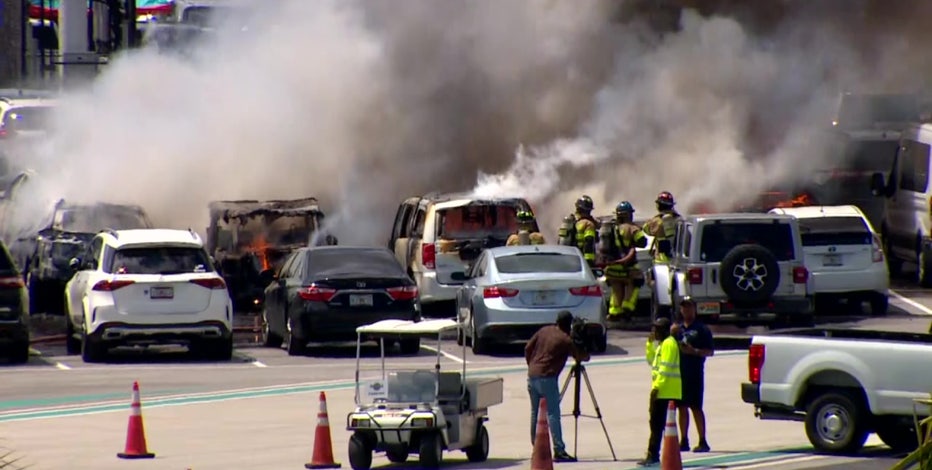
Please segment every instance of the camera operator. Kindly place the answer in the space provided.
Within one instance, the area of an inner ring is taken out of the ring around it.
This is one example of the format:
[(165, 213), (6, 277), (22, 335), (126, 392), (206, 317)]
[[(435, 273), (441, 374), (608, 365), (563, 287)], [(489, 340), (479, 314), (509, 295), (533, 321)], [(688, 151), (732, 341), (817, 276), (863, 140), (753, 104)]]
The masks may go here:
[(577, 460), (566, 452), (562, 437), (560, 395), (558, 378), (565, 366), (567, 359), (571, 355), (578, 361), (587, 361), (590, 357), (588, 351), (579, 348), (570, 335), (574, 317), (570, 312), (565, 310), (558, 313), (555, 324), (543, 327), (534, 334), (525, 347), (525, 356), (528, 367), (528, 389), (531, 405), (531, 435), (533, 444), (536, 433), (536, 426), (541, 397), (546, 399), (548, 420), (553, 442), (554, 462), (571, 462)]
[[(655, 353), (652, 366), (652, 386), (650, 394), (649, 416), (650, 434), (647, 454), (645, 458), (638, 462), (638, 466), (651, 466), (660, 463), (660, 455), (661, 441), (666, 423), (666, 415), (669, 401), (674, 401), (677, 405), (682, 395), (682, 389), (680, 373), (680, 351), (678, 343), (671, 331), (671, 321), (666, 318), (659, 318), (653, 323), (652, 337), (660, 342), (659, 350)], [(672, 329), (679, 330), (678, 326), (673, 325)]]

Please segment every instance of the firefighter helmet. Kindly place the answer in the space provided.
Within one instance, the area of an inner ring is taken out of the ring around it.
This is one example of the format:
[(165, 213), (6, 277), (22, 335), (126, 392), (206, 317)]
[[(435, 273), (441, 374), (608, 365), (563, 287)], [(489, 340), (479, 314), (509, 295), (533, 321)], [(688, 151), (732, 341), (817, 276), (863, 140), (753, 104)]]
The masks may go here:
[(518, 211), (516, 216), (518, 223), (525, 224), (529, 224), (534, 222), (535, 216), (529, 211)]
[(615, 211), (616, 214), (633, 214), (635, 211), (632, 204), (628, 201), (622, 201), (616, 206)]
[(662, 191), (664, 192), (660, 192), (656, 200), (657, 205), (662, 205), (669, 206), (671, 207), (675, 205), (675, 201), (672, 193), (666, 191)]
[(575, 206), (578, 211), (587, 213), (592, 211), (594, 207), (594, 204), (591, 198), (587, 195), (583, 195), (576, 201)]

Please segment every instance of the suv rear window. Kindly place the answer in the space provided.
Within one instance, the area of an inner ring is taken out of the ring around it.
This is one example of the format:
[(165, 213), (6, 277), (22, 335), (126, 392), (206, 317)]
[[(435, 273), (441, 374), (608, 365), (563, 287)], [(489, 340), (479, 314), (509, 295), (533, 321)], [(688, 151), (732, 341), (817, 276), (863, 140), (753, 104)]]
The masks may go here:
[(491, 237), (496, 238), (506, 238), (511, 234), (517, 231), (516, 217), (517, 209), (514, 205), (492, 204), (471, 204), (467, 206), (438, 210), (438, 237), (444, 239), (482, 239)]
[(582, 271), (582, 264), (578, 256), (555, 253), (519, 253), (517, 254), (500, 256), (495, 258), (495, 263), (499, 272), (504, 273), (576, 273)]
[(779, 223), (767, 222), (752, 222), (732, 223), (715, 223), (707, 225), (703, 228), (700, 250), (700, 258), (706, 262), (719, 262), (736, 246), (744, 244), (755, 244), (760, 245), (772, 252), (778, 261), (789, 261), (795, 259), (794, 240), (791, 224), (783, 222)]
[(861, 217), (851, 216), (849, 217), (830, 217), (798, 219), (803, 246), (848, 245), (872, 245), (873, 237), (868, 227)]
[(204, 249), (189, 247), (142, 247), (118, 249), (113, 255), (109, 272), (116, 274), (163, 274), (161, 275), (192, 273), (200, 273), (213, 271), (208, 258)]

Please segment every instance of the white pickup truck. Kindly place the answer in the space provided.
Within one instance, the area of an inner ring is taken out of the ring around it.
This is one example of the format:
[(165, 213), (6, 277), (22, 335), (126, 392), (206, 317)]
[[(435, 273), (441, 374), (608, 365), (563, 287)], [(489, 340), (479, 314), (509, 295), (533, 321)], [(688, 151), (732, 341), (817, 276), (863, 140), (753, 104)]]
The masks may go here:
[(803, 329), (752, 337), (749, 353), (749, 382), (741, 385), (742, 400), (755, 406), (755, 416), (765, 420), (792, 420), (804, 422), (807, 436), (814, 447), (820, 451), (841, 454), (856, 453), (862, 448), (869, 434), (873, 432), (886, 444), (898, 451), (914, 450), (918, 447), (914, 423), (914, 410), (922, 417), (929, 415), (928, 407), (915, 406), (914, 399), (927, 399), (932, 391), (932, 335), (924, 334), (859, 330)]

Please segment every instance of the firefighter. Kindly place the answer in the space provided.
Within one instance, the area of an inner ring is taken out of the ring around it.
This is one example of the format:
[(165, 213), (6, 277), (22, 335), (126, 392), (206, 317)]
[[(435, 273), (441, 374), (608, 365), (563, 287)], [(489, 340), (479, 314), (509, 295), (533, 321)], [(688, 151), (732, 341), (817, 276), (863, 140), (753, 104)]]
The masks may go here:
[(558, 244), (566, 246), (576, 246), (576, 234), (575, 230), (576, 216), (571, 213), (564, 218), (558, 231)]
[(518, 231), (510, 235), (506, 242), (506, 246), (521, 245), (536, 245), (545, 244), (546, 242), (542, 234), (535, 230), (535, 217), (530, 211), (519, 211), (516, 215), (518, 223)]
[(637, 248), (645, 248), (647, 244), (647, 238), (643, 231), (633, 221), (634, 208), (629, 201), (623, 201), (616, 206), (615, 213), (616, 222), (615, 226), (614, 241), (619, 258), (608, 263), (605, 269), (606, 280), (611, 289), (609, 308), (609, 319), (630, 318), (636, 310), (639, 290), (644, 283), (643, 273), (637, 267)]
[(683, 217), (674, 210), (675, 202), (673, 195), (670, 192), (664, 191), (658, 194), (656, 201), (658, 214), (646, 222), (644, 226), (644, 232), (654, 238), (651, 248), (651, 253), (655, 262), (664, 263), (669, 262), (672, 251), (673, 240), (675, 233), (677, 222)]
[(575, 225), (576, 245), (583, 254), (586, 261), (591, 267), (595, 267), (598, 223), (591, 215), (594, 205), (592, 199), (586, 195), (582, 195), (576, 202), (575, 206), (576, 210), (574, 215), (576, 219)]

